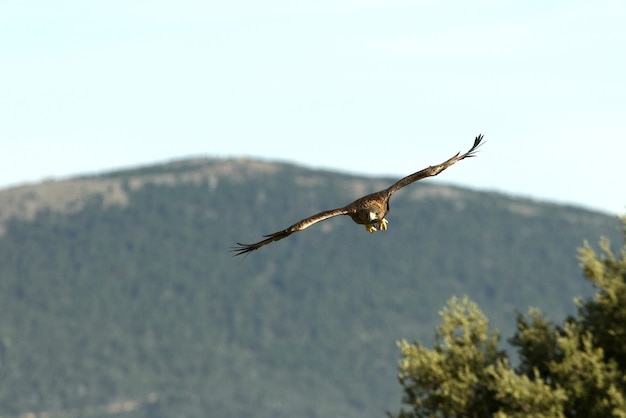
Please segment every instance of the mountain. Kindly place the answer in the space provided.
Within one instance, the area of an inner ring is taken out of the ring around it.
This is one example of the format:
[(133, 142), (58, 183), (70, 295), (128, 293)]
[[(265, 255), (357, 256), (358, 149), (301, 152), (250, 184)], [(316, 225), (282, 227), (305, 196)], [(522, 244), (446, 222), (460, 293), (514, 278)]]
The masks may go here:
[(386, 187), (396, 179), (369, 178), (264, 161), (238, 159), (194, 159), (0, 190), (0, 416), (5, 417), (227, 417), (379, 417), (400, 407), (401, 388), (396, 379), (397, 339), (431, 341), (438, 311), (452, 295), (467, 295), (479, 304), (505, 339), (513, 334), (515, 314), (535, 305), (557, 321), (575, 310), (572, 297), (591, 295), (592, 289), (583, 279), (576, 260), (576, 249), (587, 239), (594, 244), (602, 234), (618, 242), (620, 225), (615, 218), (589, 210), (445, 185), (445, 175), (407, 187), (392, 197), (388, 231), (369, 234), (347, 217), (334, 218), (243, 257), (233, 257), (228, 248), (238, 242), (253, 242), (313, 213), (343, 205), (367, 193)]

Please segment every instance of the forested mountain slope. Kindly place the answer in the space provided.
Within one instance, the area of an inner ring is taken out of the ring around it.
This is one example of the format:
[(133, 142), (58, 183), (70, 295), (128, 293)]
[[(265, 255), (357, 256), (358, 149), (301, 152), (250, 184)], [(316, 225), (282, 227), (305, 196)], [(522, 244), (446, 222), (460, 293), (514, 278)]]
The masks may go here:
[(399, 338), (428, 340), (438, 319), (437, 312), (451, 295), (466, 295), (478, 302), (505, 338), (512, 334), (515, 314), (531, 305), (558, 319), (575, 310), (571, 298), (592, 293), (577, 267), (576, 250), (585, 238), (594, 243), (601, 234), (620, 242), (617, 219), (587, 210), (446, 185), (444, 176), (407, 187), (392, 197), (388, 231), (369, 234), (347, 217), (331, 219), (244, 257), (233, 257), (228, 248), (236, 242), (253, 242), (318, 211), (341, 206), (366, 193), (388, 186), (394, 179), (374, 179), (263, 161), (198, 159), (0, 190), (0, 417), (46, 412), (49, 417), (86, 416), (159, 417), (251, 416), (258, 417), (380, 417), (399, 405), (401, 394), (396, 380)]

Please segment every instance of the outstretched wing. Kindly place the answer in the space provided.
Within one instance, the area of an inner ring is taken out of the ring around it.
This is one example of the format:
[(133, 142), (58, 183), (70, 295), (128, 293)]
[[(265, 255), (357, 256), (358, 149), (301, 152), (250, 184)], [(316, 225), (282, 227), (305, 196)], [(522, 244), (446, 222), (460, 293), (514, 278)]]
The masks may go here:
[(435, 176), (450, 166), (463, 159), (475, 156), (478, 147), (483, 139), (483, 135), (481, 134), (475, 138), (474, 144), (470, 150), (463, 154), (458, 153), (454, 156), (446, 161), (438, 165), (432, 166), (412, 174), (401, 179), (392, 185), (386, 190), (389, 195), (393, 194), (401, 188), (419, 180), (429, 177)]
[(348, 210), (344, 208), (340, 208), (321, 212), (302, 220), (287, 228), (269, 235), (265, 235), (265, 239), (259, 242), (252, 244), (248, 244), (236, 243), (239, 245), (231, 248), (234, 253), (235, 256), (242, 255), (258, 249), (263, 246), (287, 237), (293, 233), (303, 230), (316, 223), (339, 215), (344, 215), (348, 213)]

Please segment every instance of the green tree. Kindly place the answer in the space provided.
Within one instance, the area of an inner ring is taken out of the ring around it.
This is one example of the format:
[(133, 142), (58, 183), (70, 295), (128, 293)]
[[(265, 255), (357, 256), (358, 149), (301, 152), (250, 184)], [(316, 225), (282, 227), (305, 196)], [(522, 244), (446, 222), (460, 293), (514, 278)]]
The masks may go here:
[(489, 332), (488, 321), (477, 305), (465, 297), (460, 300), (452, 298), (441, 312), (442, 323), (436, 330), (433, 348), (427, 349), (419, 343), (399, 342), (402, 357), (399, 363), (399, 379), (405, 394), (403, 402), (410, 409), (403, 409), (396, 416), (400, 418), (417, 417), (592, 417), (626, 417), (626, 216), (621, 219), (624, 231), (624, 245), (617, 255), (611, 251), (609, 241), (603, 237), (599, 244), (602, 253), (598, 254), (586, 243), (579, 251), (579, 259), (585, 278), (591, 281), (597, 290), (595, 296), (586, 300), (576, 300), (578, 311), (576, 317), (568, 317), (562, 325), (552, 325), (538, 309), (531, 308), (527, 315), (518, 315), (517, 332), (509, 341), (518, 351), (520, 362), (516, 368), (512, 367), (505, 353), (497, 349), (498, 331)]

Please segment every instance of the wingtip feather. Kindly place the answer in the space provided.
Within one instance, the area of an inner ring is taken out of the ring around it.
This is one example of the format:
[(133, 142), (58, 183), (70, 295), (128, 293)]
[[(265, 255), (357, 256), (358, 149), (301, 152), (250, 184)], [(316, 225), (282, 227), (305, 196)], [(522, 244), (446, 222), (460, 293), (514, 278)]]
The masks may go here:
[(480, 146), (485, 142), (482, 142), (484, 136), (483, 134), (479, 134), (475, 139), (474, 143), (470, 150), (464, 155), (467, 157), (474, 157), (476, 152), (478, 151), (479, 146)]

